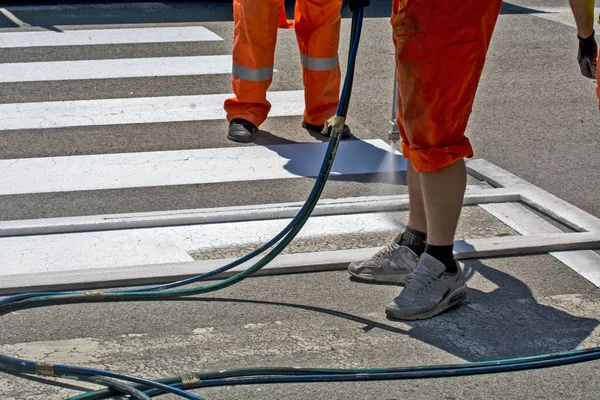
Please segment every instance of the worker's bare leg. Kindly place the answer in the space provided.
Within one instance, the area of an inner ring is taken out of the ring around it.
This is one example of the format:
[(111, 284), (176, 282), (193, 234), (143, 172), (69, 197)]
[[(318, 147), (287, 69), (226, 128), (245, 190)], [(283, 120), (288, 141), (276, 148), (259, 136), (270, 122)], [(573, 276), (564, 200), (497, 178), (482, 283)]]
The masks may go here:
[[(460, 215), (466, 186), (466, 170), (464, 161), (461, 159), (448, 166), (434, 172), (424, 172), (419, 174), (421, 186), (424, 210), (426, 216), (428, 237), (426, 242), (431, 245), (440, 246), (447, 246), (453, 244), (455, 232)], [(412, 198), (411, 199), (411, 207), (413, 207)]]
[(422, 184), (420, 177), (420, 174), (415, 171), (409, 158), (407, 161), (407, 176), (409, 196), (409, 217), (407, 226), (418, 231), (424, 232), (428, 231), (425, 208), (423, 199)]
[(409, 219), (406, 229), (398, 234), (394, 240), (375, 254), (371, 259), (351, 262), (348, 268), (349, 273), (359, 279), (384, 283), (396, 283), (405, 284), (407, 278), (416, 268), (419, 258), (425, 249), (427, 227), (420, 176), (414, 169), (409, 159), (407, 163), (407, 175), (409, 194)]
[(454, 259), (453, 252), (453, 242), (458, 220), (460, 216), (466, 183), (466, 169), (462, 158), (452, 164), (432, 172), (417, 173), (420, 183), (427, 228), (427, 244), (415, 270), (407, 280), (406, 285), (398, 297), (386, 307), (386, 313), (390, 318), (411, 320), (429, 318), (460, 302), (466, 297), (467, 289), (464, 275)]

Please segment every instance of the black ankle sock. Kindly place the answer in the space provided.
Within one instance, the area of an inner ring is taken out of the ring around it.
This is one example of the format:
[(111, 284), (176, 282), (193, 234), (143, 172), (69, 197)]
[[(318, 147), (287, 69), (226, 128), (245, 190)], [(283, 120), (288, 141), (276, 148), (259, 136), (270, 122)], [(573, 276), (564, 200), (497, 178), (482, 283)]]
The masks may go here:
[(438, 246), (434, 245), (426, 244), (425, 252), (438, 260), (443, 263), (446, 268), (446, 272), (451, 273), (457, 272), (457, 265), (453, 253), (453, 245), (443, 246)]
[(418, 257), (425, 251), (427, 235), (426, 233), (417, 230), (409, 227), (406, 227), (405, 231), (401, 234), (397, 241), (398, 244), (410, 248)]

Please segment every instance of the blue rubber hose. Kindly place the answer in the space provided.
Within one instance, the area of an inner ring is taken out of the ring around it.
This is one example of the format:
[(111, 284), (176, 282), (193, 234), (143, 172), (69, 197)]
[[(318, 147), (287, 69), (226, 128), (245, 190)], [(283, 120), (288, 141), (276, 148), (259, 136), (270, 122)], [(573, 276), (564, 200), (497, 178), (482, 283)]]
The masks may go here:
[[(53, 305), (87, 302), (122, 301), (144, 301), (160, 299), (170, 299), (195, 294), (205, 293), (223, 288), (239, 282), (266, 265), (280, 253), (296, 235), (308, 219), (322, 192), (332, 167), (341, 136), (341, 131), (333, 129), (322, 165), (314, 186), (307, 200), (297, 215), (287, 227), (269, 242), (254, 252), (230, 264), (199, 276), (170, 284), (128, 291), (94, 292), (44, 292), (17, 294), (0, 300), (0, 315), (15, 310)], [(42, 371), (49, 372), (54, 376), (66, 378), (88, 380), (95, 376), (101, 376), (139, 384), (163, 392), (167, 392), (191, 399), (200, 399), (198, 397), (171, 386), (131, 376), (95, 369), (54, 364), (49, 366), (41, 363), (0, 355), (0, 371), (10, 373), (38, 374)], [(352, 76), (358, 46), (362, 21), (362, 9), (353, 15), (352, 24), (353, 33), (346, 77), (336, 116), (345, 118), (351, 93)], [(221, 282), (187, 290), (165, 290), (165, 289), (195, 282), (217, 274), (240, 264), (264, 251), (277, 242), (280, 243), (261, 260), (245, 270)]]
[[(80, 380), (104, 385), (106, 389), (75, 396), (70, 400), (95, 400), (119, 397), (123, 399), (155, 397), (165, 394), (172, 394), (182, 398), (197, 400), (201, 398), (188, 391), (209, 387), (256, 384), (361, 381), (436, 378), (498, 373), (553, 367), (600, 359), (600, 347), (558, 353), (516, 358), (449, 365), (418, 366), (398, 368), (334, 369), (302, 368), (250, 368), (214, 371), (193, 374), (191, 378), (172, 377), (154, 381), (114, 372), (90, 368), (36, 362), (0, 355), (0, 372), (16, 375), (38, 375)], [(161, 299), (171, 299), (219, 290), (239, 282), (265, 266), (281, 252), (303, 227), (313, 210), (323, 190), (332, 167), (341, 136), (341, 129), (333, 129), (321, 168), (307, 200), (295, 217), (278, 235), (253, 252), (229, 264), (196, 277), (161, 285), (132, 290), (120, 290), (104, 292), (43, 292), (19, 294), (0, 299), (0, 316), (12, 311), (52, 305), (88, 302), (137, 301), (151, 301)], [(352, 16), (351, 42), (348, 59), (348, 66), (336, 116), (344, 119), (348, 110), (356, 58), (362, 25), (363, 9), (359, 8)], [(195, 288), (182, 290), (167, 290), (203, 280), (242, 264), (275, 245), (274, 249), (260, 260), (245, 270), (223, 281)]]
[[(227, 271), (248, 261), (265, 251), (279, 241), (296, 226), (305, 215), (312, 202), (317, 195), (318, 185), (315, 184), (307, 200), (296, 215), (282, 231), (262, 246), (248, 254), (226, 265), (200, 275), (167, 284), (159, 285), (137, 289), (133, 289), (126, 292), (118, 290), (114, 291), (110, 291), (110, 293), (127, 293), (153, 291), (162, 290), (182, 286), (201, 281)], [(362, 27), (362, 15), (363, 11), (362, 8), (353, 15), (351, 31), (351, 45), (349, 53), (347, 70), (343, 87), (338, 106), (336, 115), (345, 118), (348, 110), (359, 40)], [(15, 295), (4, 299), (0, 299), (0, 304), (38, 296), (54, 296), (62, 294), (85, 294), (82, 292), (38, 292)], [(322, 168), (320, 172), (318, 179), (323, 172)]]

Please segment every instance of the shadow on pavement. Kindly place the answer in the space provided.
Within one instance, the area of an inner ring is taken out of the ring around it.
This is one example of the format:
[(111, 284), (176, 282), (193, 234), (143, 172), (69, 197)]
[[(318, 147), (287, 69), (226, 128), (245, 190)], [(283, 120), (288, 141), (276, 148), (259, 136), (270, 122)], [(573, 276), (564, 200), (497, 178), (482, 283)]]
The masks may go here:
[(392, 325), (385, 324), (372, 320), (347, 313), (326, 308), (294, 303), (279, 302), (273, 301), (253, 300), (234, 298), (217, 298), (203, 297), (201, 298), (183, 298), (172, 300), (173, 301), (184, 301), (228, 303), (253, 304), (260, 305), (277, 306), (294, 308), (296, 309), (316, 312), (356, 322), (364, 325), (365, 326), (361, 329), (366, 332), (376, 328), (394, 333), (408, 335), (409, 333), (405, 330)]
[(428, 320), (404, 323), (412, 327), (410, 336), (471, 362), (525, 356), (529, 356), (573, 350), (577, 348), (595, 329), (600, 323), (596, 319), (577, 317), (566, 312), (537, 302), (526, 284), (510, 275), (487, 266), (479, 260), (466, 260), (464, 264), (464, 269), (468, 276), (473, 276), (476, 272), (499, 287), (489, 294), (475, 289), (470, 289), (468, 300), (461, 306)]
[[(173, 301), (230, 302), (271, 306), (280, 306), (316, 312), (356, 322), (365, 325), (361, 328), (366, 334), (375, 329), (381, 329), (388, 332), (409, 336), (469, 362), (485, 361), (553, 353), (574, 350), (598, 327), (600, 321), (590, 318), (577, 317), (569, 313), (537, 302), (528, 287), (521, 281), (503, 272), (491, 268), (477, 260), (467, 260), (464, 264), (464, 271), (469, 279), (478, 273), (499, 287), (490, 293), (484, 293), (476, 289), (470, 289), (469, 297), (461, 306), (454, 308), (428, 320), (418, 321), (402, 321), (402, 328), (395, 326), (395, 321), (385, 324), (341, 311), (320, 307), (290, 302), (251, 300), (235, 298), (210, 298), (178, 299)], [(382, 315), (385, 305), (381, 304)], [(359, 286), (355, 290), (362, 290)]]
[[(338, 151), (328, 180), (335, 181), (345, 181), (383, 183), (395, 185), (406, 185), (406, 160), (400, 155), (390, 156), (388, 152), (371, 144), (353, 137), (343, 140), (342, 143), (351, 143), (355, 146), (352, 151)], [(327, 146), (319, 143), (311, 143), (299, 142), (277, 136), (267, 131), (259, 130), (254, 144), (262, 146), (276, 153), (281, 157), (289, 160), (284, 167), (287, 171), (295, 175), (305, 177), (316, 177), (320, 170)], [(380, 173), (359, 173), (367, 168), (374, 170), (383, 164), (389, 164), (382, 167), (383, 171), (392, 171), (394, 165), (399, 171), (395, 173), (384, 172)], [(320, 141), (326, 143), (329, 139), (318, 134), (306, 132)], [(280, 146), (293, 144), (296, 146)]]

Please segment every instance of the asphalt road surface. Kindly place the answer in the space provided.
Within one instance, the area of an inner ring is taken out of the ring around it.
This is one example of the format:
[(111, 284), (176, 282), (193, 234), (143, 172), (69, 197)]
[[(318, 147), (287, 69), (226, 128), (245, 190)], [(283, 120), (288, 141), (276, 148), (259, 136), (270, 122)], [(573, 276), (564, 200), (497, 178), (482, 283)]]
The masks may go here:
[[(299, 58), (293, 30), (279, 30), (272, 94), (274, 115), (263, 125), (254, 145), (229, 142), (222, 104), (231, 91), (232, 14), (230, 2), (136, 2), (103, 4), (68, 2), (58, 5), (47, 2), (0, 2), (0, 218), (3, 222), (116, 214), (264, 205), (303, 201), (311, 188), (326, 143), (301, 128), (303, 99)], [(548, 254), (543, 255), (466, 261), (473, 293), (466, 305), (429, 321), (407, 324), (385, 320), (383, 308), (397, 293), (398, 287), (358, 284), (341, 271), (253, 278), (208, 298), (176, 302), (62, 306), (5, 315), (0, 330), (0, 352), (27, 358), (108, 368), (156, 378), (192, 371), (251, 366), (379, 367), (454, 363), (538, 354), (600, 345), (598, 287)], [(503, 5), (468, 129), (476, 157), (484, 159), (600, 218), (600, 118), (594, 82), (581, 76), (576, 60), (577, 39), (566, 1), (514, 1)], [(345, 142), (322, 198), (333, 199), (406, 193), (401, 156), (396, 156), (394, 179), (383, 170), (391, 106), (394, 59), (389, 20), (390, 1), (375, 1), (366, 11), (347, 123), (357, 140)], [(208, 399), (432, 399), (595, 399), (600, 391), (598, 362), (513, 374), (417, 381), (239, 387), (197, 391)], [(51, 238), (45, 236), (0, 238), (3, 274), (16, 274), (29, 267), (38, 274), (57, 266), (141, 257), (140, 262), (160, 262), (165, 254), (187, 260), (190, 254), (175, 255), (167, 243), (143, 242), (135, 252), (120, 251), (121, 237)], [(337, 249), (355, 240), (361, 246), (380, 246), (392, 235), (393, 223), (386, 219), (365, 225), (360, 239), (341, 215), (327, 247), (306, 236), (297, 246), (316, 251)], [(464, 210), (457, 238), (502, 237), (515, 232), (475, 206)], [(61, 399), (76, 392), (1, 376), (1, 399)], [(222, 248), (215, 258), (234, 256), (251, 248), (233, 227), (203, 239), (217, 247), (223, 236), (240, 236), (239, 249)], [(98, 259), (79, 259), (58, 247), (67, 241), (90, 254), (110, 242), (117, 250)], [(350, 28), (349, 14), (345, 11), (340, 52), (344, 74)], [(259, 226), (253, 231), (268, 236), (273, 226)], [(23, 249), (19, 264), (6, 262)], [(397, 213), (397, 220), (406, 220), (406, 213)], [(291, 17), (294, 3), (287, 3)]]

